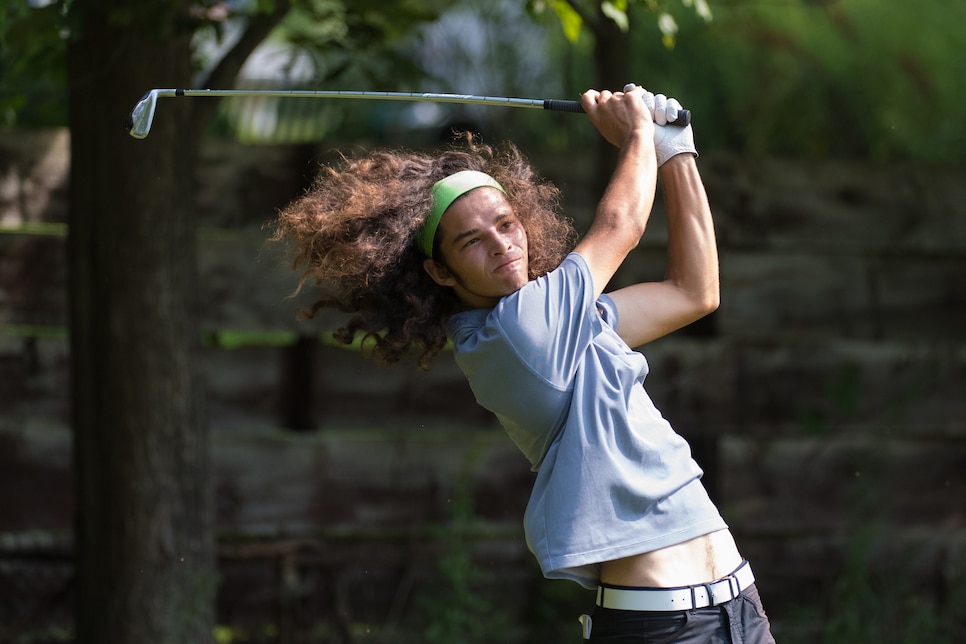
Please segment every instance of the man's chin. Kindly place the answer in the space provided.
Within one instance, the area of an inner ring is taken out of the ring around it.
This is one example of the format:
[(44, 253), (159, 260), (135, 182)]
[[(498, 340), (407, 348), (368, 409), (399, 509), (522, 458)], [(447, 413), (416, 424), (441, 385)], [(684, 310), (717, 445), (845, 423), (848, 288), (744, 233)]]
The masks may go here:
[(529, 279), (527, 275), (514, 272), (514, 275), (507, 275), (504, 282), (506, 286), (504, 295), (508, 295), (514, 293), (528, 283)]

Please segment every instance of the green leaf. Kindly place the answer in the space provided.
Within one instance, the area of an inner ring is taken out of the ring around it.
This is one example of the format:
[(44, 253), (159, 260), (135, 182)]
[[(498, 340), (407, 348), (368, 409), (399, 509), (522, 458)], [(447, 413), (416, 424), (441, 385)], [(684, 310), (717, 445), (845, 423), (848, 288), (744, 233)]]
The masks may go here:
[(601, 5), (601, 9), (602, 13), (613, 21), (620, 28), (622, 32), (628, 32), (629, 28), (629, 22), (626, 10), (626, 0), (616, 2), (604, 1)]
[(658, 17), (658, 26), (662, 36), (662, 42), (667, 49), (673, 49), (676, 43), (676, 35), (679, 29), (677, 24), (673, 17), (668, 12), (661, 12)]
[(583, 22), (581, 17), (565, 0), (553, 0), (552, 7), (560, 22), (565, 36), (569, 42), (575, 43), (579, 37)]
[(706, 0), (682, 0), (684, 6), (687, 7), (693, 8), (696, 14), (705, 22), (711, 22), (713, 19), (713, 14)]

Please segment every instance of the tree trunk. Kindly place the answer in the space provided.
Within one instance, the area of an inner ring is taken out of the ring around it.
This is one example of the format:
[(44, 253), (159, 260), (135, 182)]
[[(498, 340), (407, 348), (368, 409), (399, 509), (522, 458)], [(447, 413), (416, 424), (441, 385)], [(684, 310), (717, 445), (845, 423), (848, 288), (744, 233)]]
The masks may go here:
[(176, 3), (135, 5), (117, 0), (88, 1), (71, 5), (76, 18), (68, 53), (71, 142), (69, 248), (74, 447), (77, 484), (76, 562), (77, 642), (91, 644), (208, 642), (212, 640), (215, 582), (209, 450), (199, 359), (196, 294), (196, 234), (192, 208), (198, 141), (185, 100), (161, 99), (151, 136), (142, 142), (129, 137), (122, 123), (143, 91), (152, 87), (179, 87), (191, 84), (190, 36)]

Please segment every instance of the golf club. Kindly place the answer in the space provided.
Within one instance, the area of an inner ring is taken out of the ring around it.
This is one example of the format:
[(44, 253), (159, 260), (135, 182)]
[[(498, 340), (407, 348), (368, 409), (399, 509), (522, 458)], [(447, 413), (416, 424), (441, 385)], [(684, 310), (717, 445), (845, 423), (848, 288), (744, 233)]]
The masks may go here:
[[(155, 116), (158, 98), (167, 97), (238, 97), (261, 96), (354, 99), (454, 103), (530, 108), (562, 112), (583, 113), (580, 102), (571, 100), (494, 97), (457, 94), (362, 91), (262, 90), (161, 89), (150, 89), (137, 103), (128, 118), (127, 128), (132, 138), (143, 139), (148, 136)], [(690, 123), (690, 111), (681, 109), (676, 120), (670, 124), (684, 127)]]

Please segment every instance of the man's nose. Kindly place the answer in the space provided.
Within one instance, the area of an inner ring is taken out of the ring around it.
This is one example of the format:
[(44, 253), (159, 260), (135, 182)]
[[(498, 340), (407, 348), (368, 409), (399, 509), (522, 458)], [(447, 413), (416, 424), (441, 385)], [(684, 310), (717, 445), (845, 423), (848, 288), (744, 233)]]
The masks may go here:
[(490, 253), (496, 255), (502, 254), (509, 250), (512, 245), (511, 241), (508, 237), (498, 233), (492, 235), (490, 242)]

